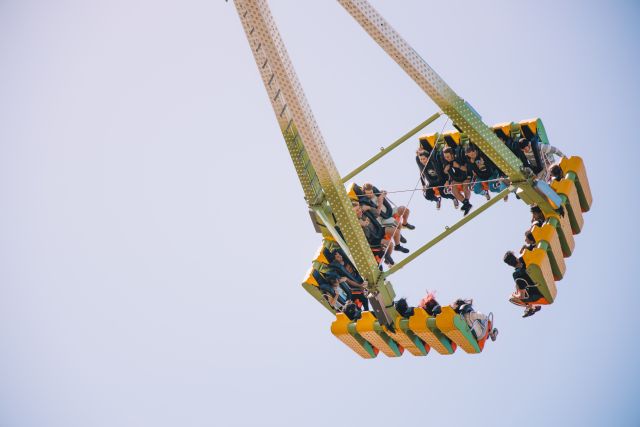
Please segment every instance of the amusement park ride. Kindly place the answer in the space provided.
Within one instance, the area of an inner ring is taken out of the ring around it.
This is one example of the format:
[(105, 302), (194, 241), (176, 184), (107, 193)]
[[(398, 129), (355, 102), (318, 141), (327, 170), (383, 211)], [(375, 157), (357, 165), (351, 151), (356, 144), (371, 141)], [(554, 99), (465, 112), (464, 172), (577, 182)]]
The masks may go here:
[[(388, 147), (344, 177), (340, 176), (313, 116), (270, 11), (266, 0), (235, 0), (234, 2), (302, 187), (316, 231), (322, 235), (322, 243), (301, 286), (336, 316), (330, 328), (333, 334), (363, 358), (375, 358), (379, 351), (390, 357), (400, 356), (404, 349), (416, 356), (425, 356), (431, 347), (441, 354), (452, 354), (458, 346), (468, 353), (481, 353), (487, 337), (476, 338), (463, 318), (447, 306), (435, 318), (419, 307), (409, 319), (403, 318), (394, 308), (395, 293), (388, 277), (513, 191), (522, 202), (540, 207), (546, 218), (544, 225), (533, 229), (537, 247), (523, 254), (527, 271), (544, 297), (537, 304), (553, 304), (557, 292), (555, 281), (562, 279), (565, 269), (564, 258), (570, 256), (574, 247), (574, 235), (582, 231), (583, 213), (589, 210), (592, 200), (584, 163), (578, 156), (563, 158), (560, 165), (565, 174), (563, 179), (550, 185), (543, 180), (539, 180), (505, 144), (504, 139), (524, 137), (540, 144), (549, 143), (542, 121), (538, 119), (509, 122), (488, 126), (468, 102), (459, 97), (442, 79), (366, 0), (337, 0), (347, 11), (441, 109)], [(433, 148), (445, 143), (461, 146), (472, 141), (508, 178), (510, 186), (388, 270), (382, 272), (352, 208), (352, 202), (345, 183), (435, 120), (443, 114), (451, 120), (456, 130), (420, 137)], [(351, 320), (327, 301), (319, 287), (325, 280), (323, 272), (327, 271), (328, 253), (338, 247), (344, 252), (368, 284), (368, 299), (374, 312), (363, 312), (359, 320)], [(560, 207), (564, 209), (564, 216), (558, 213)]]

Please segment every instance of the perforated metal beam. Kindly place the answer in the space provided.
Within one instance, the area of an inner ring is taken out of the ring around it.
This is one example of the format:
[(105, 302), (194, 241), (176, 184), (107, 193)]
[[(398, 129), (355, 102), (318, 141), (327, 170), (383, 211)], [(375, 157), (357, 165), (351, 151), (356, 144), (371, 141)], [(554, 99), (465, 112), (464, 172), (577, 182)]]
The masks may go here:
[(445, 82), (366, 0), (337, 0), (364, 29), (400, 66), (437, 105), (449, 116), (496, 165), (509, 176), (512, 181), (522, 181), (525, 177), (521, 171), (522, 163), (497, 137), (487, 125), (483, 123), (479, 116), (472, 107), (456, 94)]
[[(266, 1), (262, 0), (235, 0), (235, 4), (278, 121), (288, 146), (309, 205), (315, 209), (325, 209), (324, 200), (328, 201), (331, 211), (325, 211), (327, 215), (334, 214), (357, 269), (364, 278), (369, 282), (370, 290), (379, 291), (384, 297), (385, 306), (392, 303), (394, 294), (390, 284), (382, 281), (382, 276), (347, 195), (344, 186), (310, 108), (281, 38)], [(299, 141), (304, 151), (302, 160), (294, 154), (296, 140)], [(316, 189), (313, 184), (316, 179), (320, 187)], [(305, 165), (303, 160), (308, 158), (309, 163)]]

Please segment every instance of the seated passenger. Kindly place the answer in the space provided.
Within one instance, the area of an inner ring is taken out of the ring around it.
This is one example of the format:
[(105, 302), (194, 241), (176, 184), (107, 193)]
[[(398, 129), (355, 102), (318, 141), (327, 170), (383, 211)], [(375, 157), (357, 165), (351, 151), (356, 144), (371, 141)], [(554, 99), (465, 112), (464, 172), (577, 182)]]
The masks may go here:
[(341, 249), (336, 249), (331, 254), (332, 261), (329, 266), (334, 274), (338, 276), (341, 283), (346, 283), (352, 295), (351, 300), (355, 302), (359, 302), (366, 312), (369, 310), (368, 300), (365, 295), (367, 283), (353, 267), (350, 261), (344, 257)]
[(406, 300), (406, 298), (402, 298), (395, 302), (395, 308), (399, 315), (407, 319), (414, 315), (414, 308), (409, 306)]
[(435, 293), (430, 292), (419, 302), (419, 307), (423, 308), (429, 315), (434, 317), (438, 315), (442, 312), (442, 308), (435, 298)]
[(347, 303), (343, 310), (343, 312), (351, 321), (355, 321), (361, 318), (362, 314), (361, 310), (357, 307), (357, 305), (351, 302)]
[(563, 179), (564, 177), (564, 173), (562, 169), (559, 165), (555, 164), (549, 168), (549, 170), (548, 183), (552, 183), (554, 181), (559, 181)]
[(422, 150), (418, 150), (416, 159), (420, 172), (420, 178), (423, 190), (423, 196), (428, 200), (436, 203), (436, 208), (439, 210), (441, 206), (441, 198), (453, 199), (455, 203), (458, 203), (448, 187), (446, 187), (447, 180), (440, 162), (435, 155), (431, 155), (426, 151)]
[[(491, 340), (495, 342), (498, 332), (498, 330), (490, 325), (489, 316), (486, 315), (480, 312), (476, 312), (472, 306), (473, 300), (471, 299), (466, 300), (462, 299), (457, 299), (451, 306), (457, 314), (462, 315), (473, 334), (476, 340), (482, 340), (487, 333)], [(491, 326), (491, 330), (487, 330), (490, 328)]]
[(521, 138), (518, 142), (518, 147), (521, 154), (517, 154), (526, 166), (529, 167), (538, 178), (544, 180), (546, 179), (547, 167), (555, 162), (553, 154), (564, 157), (564, 154), (558, 149), (548, 144), (539, 144), (536, 140), (530, 141), (525, 138)]
[(462, 202), (462, 206), (461, 209), (466, 216), (472, 207), (472, 206), (469, 202), (470, 193), (468, 172), (466, 164), (462, 164), (456, 159), (454, 150), (450, 147), (446, 147), (443, 151), (444, 167), (443, 169), (444, 173), (448, 175), (453, 194), (458, 201)]
[(530, 230), (525, 231), (525, 244), (521, 249), (521, 255), (526, 250), (533, 250), (536, 246), (536, 242), (535, 238)]
[(504, 255), (504, 262), (508, 265), (514, 268), (513, 277), (516, 286), (516, 290), (511, 296), (509, 301), (516, 305), (525, 307), (523, 318), (531, 316), (541, 309), (541, 305), (534, 305), (534, 303), (543, 297), (535, 283), (527, 273), (525, 264), (522, 258), (517, 258), (513, 252), (509, 251)]
[(534, 226), (542, 227), (546, 219), (542, 211), (537, 205), (533, 205), (532, 207), (531, 205), (530, 211), (532, 215), (531, 223), (533, 229), (533, 225)]
[(320, 284), (319, 287), (322, 290), (325, 297), (329, 303), (334, 309), (339, 310), (352, 300), (352, 296), (348, 286), (342, 282), (338, 276), (331, 272), (325, 275), (328, 284)]
[(387, 219), (395, 218), (402, 226), (404, 228), (411, 230), (415, 229), (414, 225), (408, 223), (408, 219), (410, 212), (408, 208), (404, 206), (392, 207), (389, 200), (386, 197), (388, 192), (378, 190), (376, 187), (369, 183), (365, 183), (362, 188), (365, 196), (376, 208), (382, 218)]
[(477, 194), (481, 194), (485, 196), (487, 200), (490, 200), (489, 192), (499, 192), (507, 188), (507, 187), (501, 179), (498, 169), (492, 161), (473, 144), (469, 144), (465, 149), (465, 154), (474, 177), (473, 191)]
[(407, 222), (409, 211), (406, 207), (402, 206), (396, 208), (392, 208), (390, 202), (387, 200), (385, 191), (380, 191), (370, 183), (365, 183), (362, 188), (364, 193), (360, 200), (361, 208), (365, 211), (370, 210), (376, 218), (385, 228), (386, 238), (394, 242), (394, 249), (407, 254), (410, 250), (400, 244), (407, 241), (402, 238), (400, 224), (409, 229), (414, 229), (415, 227)]
[(393, 250), (393, 246), (389, 240), (385, 239), (385, 229), (377, 220), (371, 211), (363, 211), (359, 203), (354, 201), (352, 204), (353, 209), (364, 232), (366, 238), (374, 254), (384, 258), (385, 263), (392, 265), (394, 264), (391, 254)]

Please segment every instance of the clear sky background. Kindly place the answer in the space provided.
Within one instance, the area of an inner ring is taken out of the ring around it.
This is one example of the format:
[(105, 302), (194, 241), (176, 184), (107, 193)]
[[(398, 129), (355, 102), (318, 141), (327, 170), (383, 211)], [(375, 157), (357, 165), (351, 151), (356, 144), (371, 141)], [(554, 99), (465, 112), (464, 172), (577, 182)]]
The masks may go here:
[[(559, 287), (557, 302), (528, 320), (506, 300), (513, 287), (510, 269), (501, 262), (505, 250), (520, 248), (529, 219), (527, 207), (514, 199), (497, 205), (393, 277), (396, 293), (415, 303), (429, 288), (446, 304), (457, 297), (473, 297), (478, 310), (494, 313), (500, 336), (479, 355), (440, 356), (361, 359), (329, 333), (332, 316), (299, 286), (321, 238), (311, 228), (303, 196), (233, 4), (217, 1), (15, 1), (0, 1), (0, 427), (174, 426), (313, 426), (418, 424), (640, 426), (638, 343), (638, 204), (636, 167), (639, 112), (638, 3), (634, 1), (421, 1), (371, 2), (453, 88), (474, 106), (488, 124), (541, 116), (552, 143), (568, 154), (584, 157), (595, 199)], [(272, 1), (273, 13), (337, 168), (345, 173), (436, 111), (436, 107), (335, 1)], [(413, 188), (417, 179), (413, 140), (358, 177), (391, 191)], [(462, 216), (447, 203), (439, 213), (417, 193), (410, 206), (416, 230), (404, 232), (413, 250)], [(407, 204), (409, 192), (394, 196), (396, 204)], [(426, 131), (440, 131), (442, 118)]]

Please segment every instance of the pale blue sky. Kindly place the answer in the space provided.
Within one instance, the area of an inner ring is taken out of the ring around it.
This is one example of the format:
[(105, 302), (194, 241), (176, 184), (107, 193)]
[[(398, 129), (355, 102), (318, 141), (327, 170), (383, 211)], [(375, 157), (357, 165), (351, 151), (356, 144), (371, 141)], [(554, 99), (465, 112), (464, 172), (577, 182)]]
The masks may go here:
[[(233, 5), (218, 1), (0, 1), (0, 427), (343, 425), (377, 426), (404, 423), (472, 422), (476, 425), (640, 425), (637, 326), (638, 246), (635, 141), (639, 114), (638, 5), (636, 1), (529, 1), (371, 2), (445, 80), (490, 123), (541, 116), (553, 145), (585, 159), (595, 200), (559, 288), (557, 302), (528, 320), (506, 300), (513, 287), (509, 270), (501, 261), (504, 250), (520, 248), (529, 217), (524, 203), (500, 203), (392, 278), (397, 293), (414, 301), (435, 288), (442, 303), (460, 296), (473, 297), (479, 310), (494, 313), (501, 336), (480, 355), (455, 354), (362, 361), (329, 333), (331, 316), (299, 286), (320, 239), (313, 231), (298, 183)], [(271, 1), (273, 12), (317, 120), (340, 172), (345, 173), (438, 109), (335, 1)], [(391, 190), (412, 188), (417, 178), (412, 141), (357, 178)], [(405, 232), (412, 250), (461, 216), (447, 204), (441, 212), (416, 195), (410, 206), (416, 230)], [(406, 204), (408, 193), (395, 196), (395, 203)], [(442, 119), (428, 129), (435, 132), (443, 126)]]

